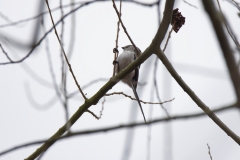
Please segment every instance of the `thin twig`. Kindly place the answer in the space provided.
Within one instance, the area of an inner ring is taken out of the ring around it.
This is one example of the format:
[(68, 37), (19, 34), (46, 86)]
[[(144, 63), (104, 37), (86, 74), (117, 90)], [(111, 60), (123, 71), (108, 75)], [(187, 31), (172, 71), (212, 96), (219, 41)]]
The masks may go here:
[[(61, 89), (64, 94), (65, 92), (65, 86), (64, 88), (65, 82), (65, 64), (62, 52), (62, 49), (60, 49), (60, 53), (61, 65)], [(64, 48), (63, 35), (64, 37), (64, 20), (62, 20), (61, 23), (61, 29), (60, 38), (59, 38), (61, 42), (61, 44)], [(59, 4), (60, 8), (61, 18), (63, 17), (64, 13), (62, 6), (62, 0), (60, 0), (60, 6)]]
[(217, 3), (220, 11), (223, 18), (223, 21), (228, 33), (234, 42), (238, 49), (239, 52), (240, 50), (240, 44), (239, 43), (233, 34), (232, 32), (231, 34), (231, 32), (228, 25), (227, 24), (226, 20), (223, 13), (220, 5), (219, 0), (217, 0)]
[[(63, 108), (64, 106), (65, 116), (66, 122), (67, 122), (69, 118), (68, 105), (67, 89), (66, 86), (66, 73), (67, 71), (65, 62), (63, 57), (62, 50), (61, 48), (60, 52), (61, 64), (62, 65), (61, 68), (61, 88), (63, 93), (64, 99)], [(59, 38), (61, 42), (62, 48), (64, 48), (64, 25), (65, 27), (64, 18), (61, 22), (62, 26), (61, 24), (61, 29), (60, 38)], [(61, 19), (64, 15), (64, 13), (62, 5), (62, 0), (60, 0), (60, 4), (59, 7), (60, 5)]]
[(86, 101), (87, 99), (81, 89), (79, 84), (78, 83), (74, 74), (72, 70), (71, 65), (68, 60), (64, 49), (59, 38), (56, 28), (54, 24), (54, 23), (51, 12), (48, 2), (48, 0), (45, 0), (47, 4), (48, 8), (52, 23), (54, 27), (55, 33), (59, 42), (59, 43), (61, 47), (66, 61), (68, 65), (70, 71), (79, 90), (82, 95), (83, 96)]
[(161, 2), (160, 4), (161, 0), (160, 0), (158, 1), (157, 2), (157, 17), (158, 27), (160, 25), (161, 21), (161, 15), (160, 6)]
[[(114, 93), (105, 94), (105, 96), (109, 96), (117, 94), (120, 95), (120, 94), (125, 96), (126, 97), (131, 98), (129, 99), (133, 100), (137, 101), (138, 100), (122, 92), (112, 92)], [(174, 100), (176, 98), (173, 98), (173, 99), (162, 102), (146, 102), (141, 100), (139, 101), (145, 104), (162, 104), (170, 102)]]
[(0, 17), (9, 23), (12, 23), (12, 20), (11, 20), (1, 12), (0, 13)]
[(80, 5), (74, 9), (70, 11), (66, 14), (58, 21), (55, 24), (55, 26), (52, 26), (43, 36), (32, 48), (24, 57), (18, 60), (11, 62), (6, 62), (0, 63), (0, 65), (14, 64), (19, 63), (23, 61), (29, 57), (33, 52), (41, 43), (54, 28), (56, 26), (59, 24), (60, 24), (61, 21), (70, 15), (84, 6), (85, 6), (94, 2), (96, 1), (91, 1), (93, 2), (84, 3), (84, 5)]
[(89, 110), (85, 111), (89, 113), (98, 120), (101, 119), (103, 110), (104, 110), (105, 97), (103, 97), (104, 99), (102, 103), (102, 108), (100, 112), (99, 116), (98, 116), (88, 109)]
[(210, 147), (207, 143), (208, 148), (208, 152), (211, 160), (212, 160), (212, 158), (210, 150)]
[[(68, 59), (71, 59), (74, 48), (75, 42), (75, 37), (76, 33), (75, 35), (76, 27), (76, 15), (74, 11), (71, 16), (71, 22), (70, 37), (71, 37), (69, 43), (69, 47), (67, 55)], [(72, 4), (71, 6), (71, 10), (75, 10), (74, 9), (75, 0), (71, 0)]]
[(164, 47), (163, 52), (165, 52), (165, 50), (168, 44), (170, 37), (171, 39), (171, 34), (173, 30), (175, 22), (172, 26), (171, 31), (170, 29), (169, 34), (166, 42)]
[(123, 78), (131, 72), (138, 66), (140, 65), (150, 57), (155, 51), (155, 49), (159, 47), (167, 31), (171, 18), (173, 8), (174, 4), (174, 0), (168, 0), (165, 5), (164, 16), (162, 21), (159, 27), (157, 32), (154, 37), (151, 44), (149, 46), (134, 62), (129, 65), (115, 76), (109, 80), (106, 84), (101, 87), (98, 92), (97, 92), (90, 98), (81, 105), (78, 109), (65, 124), (56, 131), (48, 140), (48, 141), (43, 144), (26, 158), (26, 160), (30, 160), (34, 159), (40, 155), (41, 153), (45, 151), (55, 143), (58, 138), (59, 138), (83, 115), (87, 109), (93, 105), (97, 104), (100, 99), (115, 85)]
[(195, 8), (198, 9), (198, 7), (197, 7), (194, 5), (193, 5), (185, 0), (182, 1), (184, 2), (190, 6)]
[(90, 114), (98, 120), (99, 120), (99, 117), (92, 112), (93, 111), (87, 110), (85, 111), (89, 113), (90, 113)]
[[(28, 58), (33, 52), (41, 43), (46, 37), (54, 28), (56, 26), (64, 19), (81, 8), (85, 6), (87, 6), (91, 4), (94, 4), (96, 2), (105, 1), (107, 0), (100, 0), (96, 1), (89, 1), (84, 3), (80, 2), (76, 2), (79, 3), (80, 3), (80, 5), (74, 9), (70, 11), (66, 14), (58, 21), (56, 22), (54, 27), (52, 27), (44, 34), (42, 38), (40, 38), (38, 42), (32, 48), (24, 57), (18, 60), (11, 62), (4, 62), (0, 63), (0, 65), (4, 65), (20, 63), (21, 62)], [(151, 7), (157, 4), (156, 2), (150, 3), (143, 3), (135, 1), (129, 0), (123, 0), (126, 2), (133, 3), (139, 5), (145, 6), (147, 7)], [(17, 24), (23, 22), (40, 17), (48, 12), (43, 12), (43, 13), (31, 18), (30, 18), (16, 22), (13, 23)], [(64, 6), (65, 7), (67, 7), (73, 4), (69, 4)], [(7, 24), (7, 26), (10, 26), (15, 24)], [(0, 28), (5, 26), (6, 25), (2, 26), (0, 24)], [(57, 10), (60, 8), (58, 7), (59, 8), (54, 8)], [(160, 37), (162, 37), (161, 35)]]
[[(115, 48), (118, 48), (118, 42), (120, 27), (120, 22), (118, 19), (117, 26), (117, 33), (116, 40), (116, 44)], [(119, 12), (121, 18), (122, 14), (122, 12), (121, 14), (122, 8), (122, 0), (120, 0), (120, 7)]]
[(120, 22), (123, 28), (123, 29), (127, 36), (133, 46), (134, 46), (136, 52), (137, 50), (138, 54), (139, 55), (140, 55), (139, 51), (136, 46), (132, 39), (128, 33), (126, 28), (123, 23), (121, 19), (121, 16), (117, 9), (116, 4), (115, 6), (115, 2), (116, 1), (112, 0), (113, 4), (113, 6), (116, 12)]
[[(60, 53), (61, 65), (61, 89), (64, 95), (65, 101), (66, 99), (66, 86), (64, 85), (66, 85), (65, 81), (66, 83), (65, 68), (65, 63), (62, 52), (62, 49), (60, 49)], [(61, 24), (61, 29), (60, 38), (61, 44), (64, 48), (63, 35), (64, 37), (64, 18), (61, 22), (62, 26)], [(63, 17), (64, 13), (62, 5), (62, 0), (60, 0), (60, 4), (59, 7), (60, 5), (61, 18)], [(66, 107), (65, 105), (65, 109), (66, 111)]]
[[(146, 159), (149, 160), (151, 159), (151, 149), (152, 135), (151, 137), (152, 133), (152, 125), (150, 124), (148, 125), (147, 138), (147, 147), (146, 145), (147, 154)], [(157, 69), (157, 65), (158, 61), (156, 61), (155, 65), (154, 63), (153, 79), (152, 89), (149, 91), (151, 91), (150, 94), (150, 100), (151, 102), (154, 101), (154, 96), (155, 92), (151, 92), (155, 89), (158, 90), (157, 86), (155, 85), (155, 81), (157, 84), (156, 78), (156, 74), (155, 74)], [(158, 26), (160, 25), (161, 21), (161, 10), (160, 3), (161, 1), (160, 0), (158, 1), (157, 10), (157, 18)], [(149, 108), (149, 114), (148, 118), (149, 117), (148, 121), (152, 121), (153, 113), (153, 109), (154, 109), (152, 105), (150, 105)], [(157, 60), (157, 57), (156, 58)]]
[[(114, 50), (113, 49), (114, 53), (114, 61), (116, 61), (116, 60), (118, 56), (118, 42), (120, 27), (120, 22), (118, 19), (117, 26), (117, 32), (116, 41), (115, 39), (116, 44)], [(119, 13), (121, 17), (122, 14), (121, 12), (122, 8), (122, 0), (120, 0), (120, 8)], [(115, 63), (113, 69), (113, 75), (112, 76), (116, 75), (115, 74), (116, 67), (116, 63)]]
[(102, 115), (104, 108), (104, 106), (106, 99), (104, 95), (102, 103), (102, 107), (99, 115), (99, 120), (102, 116)]
[[(11, 23), (0, 25), (0, 28), (3, 28), (17, 25), (23, 23), (25, 23), (29, 21), (34, 20), (43, 16), (46, 14), (48, 14), (48, 11), (45, 11), (41, 13), (32, 17), (31, 17), (17, 21)], [(60, 7), (57, 7), (50, 10), (53, 12), (54, 12), (60, 9)], [(69, 7), (73, 4), (71, 3), (63, 6), (62, 7), (64, 8)], [(76, 4), (80, 4), (80, 5), (85, 2), (82, 2), (81, 1), (79, 2), (73, 3)]]
[(229, 45), (228, 35), (225, 33), (222, 19), (220, 18), (219, 17), (219, 12), (215, 6), (214, 1), (215, 0), (202, 0), (203, 5), (210, 19), (219, 43), (225, 61), (227, 65), (230, 77), (233, 84), (235, 93), (238, 100), (240, 100), (240, 78), (239, 69), (236, 62), (236, 58), (234, 56), (232, 48), (230, 44)]
[[(151, 137), (152, 133), (152, 124), (149, 124), (147, 130), (147, 147), (146, 145), (147, 154), (146, 159), (149, 160), (151, 159), (151, 149), (152, 135)], [(152, 105), (150, 105), (149, 108), (149, 116), (148, 121), (152, 121), (153, 119), (152, 120), (153, 114), (153, 109), (154, 109)], [(151, 93), (150, 97), (150, 101), (154, 101), (154, 92), (151, 91), (154, 90), (155, 85), (153, 83), (152, 88), (150, 91), (150, 95)], [(160, 10), (160, 6), (158, 6), (158, 10)]]
[(0, 43), (0, 47), (2, 51), (10, 62), (13, 62), (11, 58), (10, 58), (8, 54), (3, 48), (1, 44)]
[[(61, 104), (64, 104), (63, 100), (61, 96), (61, 93), (60, 93), (58, 85), (56, 80), (55, 73), (53, 67), (52, 60), (49, 48), (49, 42), (47, 37), (46, 36), (45, 41), (46, 43), (45, 48), (47, 55), (47, 59), (49, 67), (49, 71), (51, 75), (53, 85), (58, 98), (60, 100)], [(44, 25), (44, 21), (42, 17), (42, 22), (41, 22), (43, 30), (43, 32), (46, 32), (46, 29)]]
[[(156, 74), (157, 70), (158, 58), (157, 56), (155, 60), (154, 71), (153, 75), (154, 77), (154, 84), (155, 88), (154, 86), (155, 90), (156, 96), (159, 102), (161, 101), (158, 89), (158, 85), (156, 77), (157, 73)], [(163, 105), (163, 104), (160, 103), (160, 105), (164, 112), (166, 113), (167, 117), (171, 117), (170, 116), (167, 110)]]
[[(97, 129), (88, 130), (76, 132), (73, 132), (64, 136), (60, 137), (56, 139), (46, 140), (47, 139), (31, 142), (29, 142), (24, 144), (18, 145), (9, 149), (3, 150), (5, 151), (0, 152), (0, 156), (2, 156), (9, 153), (25, 147), (34, 145), (41, 144), (47, 142), (55, 141), (60, 139), (64, 139), (69, 137), (76, 136), (86, 135), (98, 133), (103, 132), (105, 133), (108, 132), (122, 129), (129, 128), (138, 127), (142, 126), (146, 127), (147, 126), (144, 121), (141, 123), (134, 123), (122, 125), (118, 125), (110, 127), (108, 127)], [(189, 120), (189, 118), (197, 118), (202, 117), (207, 115), (203, 112), (200, 113), (190, 114), (175, 116), (170, 117), (172, 118), (160, 118), (146, 122), (149, 124), (160, 123), (172, 121), (183, 120)], [(231, 104), (233, 105), (226, 106), (213, 110), (214, 113), (225, 111), (231, 109), (237, 109), (236, 104)]]
[(239, 3), (234, 0), (226, 0), (232, 4), (236, 7), (237, 7), (237, 8), (240, 12), (240, 3)]
[[(0, 25), (0, 29), (1, 28), (17, 25), (21, 23), (28, 22), (28, 21), (36, 19), (43, 16), (49, 12), (47, 11), (45, 11), (35, 16), (24, 19), (14, 22), (6, 24)], [(89, 1), (85, 2), (81, 1), (67, 4), (62, 6), (62, 8), (64, 8), (72, 6), (77, 4), (81, 4), (80, 5), (79, 7), (84, 6), (86, 6), (90, 4), (98, 3), (100, 1), (112, 1), (110, 0), (97, 0), (93, 1)], [(125, 2), (133, 3), (139, 5), (147, 7), (151, 7), (156, 5), (158, 1), (157, 2), (147, 3), (140, 2), (131, 0), (122, 0)], [(50, 10), (53, 12), (56, 11), (60, 9), (60, 7), (57, 7)], [(121, 0), (117, 0), (115, 1), (119, 1)]]

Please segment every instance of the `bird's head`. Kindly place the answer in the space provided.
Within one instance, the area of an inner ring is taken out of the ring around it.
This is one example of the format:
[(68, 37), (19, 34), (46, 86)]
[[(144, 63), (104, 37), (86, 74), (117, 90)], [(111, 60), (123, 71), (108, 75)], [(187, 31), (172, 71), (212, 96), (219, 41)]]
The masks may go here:
[[(138, 52), (136, 52), (136, 51), (133, 45), (128, 45), (121, 48), (125, 51), (132, 51), (133, 52), (138, 53)], [(142, 53), (141, 52), (141, 51), (137, 46), (137, 48), (139, 52), (139, 53)]]

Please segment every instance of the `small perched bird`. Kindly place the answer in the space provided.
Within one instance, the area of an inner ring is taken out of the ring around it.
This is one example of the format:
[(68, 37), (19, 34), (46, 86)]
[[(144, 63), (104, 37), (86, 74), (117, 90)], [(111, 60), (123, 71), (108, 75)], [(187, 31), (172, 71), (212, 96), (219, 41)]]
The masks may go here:
[[(137, 47), (138, 51), (136, 51), (133, 45), (128, 45), (124, 47), (122, 47), (123, 51), (123, 53), (119, 55), (115, 63), (117, 63), (117, 67), (116, 68), (115, 73), (118, 73), (123, 69), (133, 62), (134, 60), (140, 56), (141, 52), (139, 48), (138, 49)], [(138, 95), (136, 91), (137, 85), (138, 84), (139, 70), (140, 66), (138, 66), (138, 67), (122, 79), (122, 82), (126, 83), (129, 87), (131, 87), (138, 102), (140, 108), (143, 115), (144, 120), (146, 124), (146, 121), (145, 116), (140, 102), (139, 99)]]

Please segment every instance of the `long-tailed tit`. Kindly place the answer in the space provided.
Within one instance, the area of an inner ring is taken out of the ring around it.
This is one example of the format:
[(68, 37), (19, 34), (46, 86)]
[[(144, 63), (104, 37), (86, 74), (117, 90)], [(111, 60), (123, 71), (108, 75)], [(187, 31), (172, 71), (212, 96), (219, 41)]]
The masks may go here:
[[(139, 48), (137, 48), (139, 52), (136, 51), (133, 45), (128, 45), (124, 47), (122, 47), (123, 51), (123, 53), (119, 55), (115, 63), (117, 63), (117, 67), (116, 68), (115, 73), (119, 73), (119, 72), (130, 64), (137, 58), (139, 57), (141, 52)], [(138, 102), (140, 108), (143, 115), (144, 120), (146, 124), (146, 121), (145, 116), (140, 102), (139, 99), (138, 95), (136, 91), (137, 85), (138, 84), (139, 70), (140, 66), (138, 66), (138, 67), (122, 79), (122, 82), (126, 83), (129, 87), (131, 87)]]

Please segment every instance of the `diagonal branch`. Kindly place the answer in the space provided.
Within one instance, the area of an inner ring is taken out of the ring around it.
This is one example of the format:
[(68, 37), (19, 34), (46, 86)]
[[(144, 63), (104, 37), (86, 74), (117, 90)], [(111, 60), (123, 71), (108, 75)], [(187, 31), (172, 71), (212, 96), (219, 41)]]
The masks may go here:
[[(77, 136), (86, 135), (109, 131), (113, 131), (122, 129), (129, 128), (144, 126), (146, 125), (145, 122), (140, 122), (142, 123), (136, 123), (126, 124), (108, 127), (104, 127), (104, 128), (81, 131), (78, 131), (68, 134), (57, 139), (57, 140), (64, 139), (70, 137)], [(147, 122), (148, 124), (161, 123), (172, 121), (183, 120), (187, 120), (190, 118), (197, 118), (202, 117), (207, 115), (203, 112), (200, 113), (190, 114), (172, 116), (171, 118), (160, 118), (152, 120)], [(44, 143), (49, 140), (44, 139), (46, 140), (42, 140), (31, 142), (29, 142), (24, 144), (18, 145), (9, 149), (0, 152), (0, 156), (2, 156), (9, 153), (25, 147), (39, 144)], [(213, 110), (214, 113), (216, 113), (232, 109), (236, 109), (236, 103), (235, 103), (228, 106), (224, 106), (217, 109)]]
[(1, 44), (0, 43), (0, 47), (2, 51), (10, 62), (13, 62), (11, 58), (10, 58), (8, 54), (3, 48)]
[(59, 37), (54, 23), (51, 12), (48, 2), (48, 0), (46, 0), (46, 3), (48, 8), (52, 23), (54, 27), (55, 33), (59, 42), (60, 45), (66, 61), (68, 65), (69, 69), (69, 71), (70, 71), (75, 82), (80, 92), (84, 98), (86, 101), (87, 99), (82, 90), (81, 89), (81, 88), (77, 81), (73, 71), (71, 67), (71, 64), (69, 62), (64, 49), (62, 45), (61, 41)]
[(30, 155), (26, 160), (30, 160), (34, 159), (49, 148), (49, 147), (57, 141), (57, 139), (61, 137), (67, 130), (69, 128), (76, 122), (89, 107), (95, 104), (116, 84), (123, 78), (131, 72), (137, 67), (140, 65), (152, 55), (155, 48), (159, 48), (160, 45), (167, 31), (167, 29), (170, 23), (173, 8), (174, 2), (174, 0), (168, 0), (166, 2), (163, 20), (161, 23), (157, 33), (156, 33), (155, 37), (149, 47), (132, 63), (115, 76), (111, 78), (110, 79), (98, 92), (89, 99), (85, 100), (84, 104), (81, 106), (79, 108), (67, 122), (53, 135), (49, 138), (47, 142), (46, 142)]
[(223, 22), (228, 33), (232, 39), (236, 46), (239, 52), (240, 50), (240, 45), (237, 40), (235, 35), (234, 35), (230, 29), (230, 27), (227, 23), (226, 19), (223, 13), (220, 5), (219, 0), (217, 0), (218, 6), (221, 14), (223, 18)]
[(240, 144), (240, 138), (217, 117), (209, 108), (209, 107), (204, 104), (199, 98), (191, 89), (182, 79), (173, 67), (172, 65), (162, 51), (163, 50), (158, 50), (157, 53), (157, 55), (172, 76), (182, 88), (192, 99), (212, 120), (229, 136), (237, 143)]
[(149, 48), (145, 50), (139, 58), (138, 58), (131, 64), (123, 70), (118, 74), (110, 79), (96, 94), (89, 99), (85, 100), (84, 104), (81, 106), (79, 108), (73, 115), (53, 136), (49, 138), (49, 140), (40, 147), (32, 154), (27, 158), (26, 159), (26, 160), (30, 160), (34, 159), (39, 156), (42, 152), (46, 151), (53, 143), (67, 131), (67, 129), (71, 127), (82, 115), (89, 107), (95, 104), (97, 104), (100, 99), (117, 83), (128, 74), (141, 64), (152, 55), (152, 51), (151, 48)]
[(208, 14), (213, 26), (215, 33), (217, 36), (222, 52), (226, 62), (231, 79), (234, 87), (236, 96), (238, 100), (239, 102), (240, 100), (240, 77), (237, 65), (234, 57), (233, 52), (231, 48), (227, 37), (223, 27), (222, 21), (219, 15), (219, 13), (216, 9), (212, 0), (202, 0), (203, 6), (204, 4), (205, 9)]

